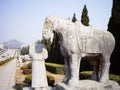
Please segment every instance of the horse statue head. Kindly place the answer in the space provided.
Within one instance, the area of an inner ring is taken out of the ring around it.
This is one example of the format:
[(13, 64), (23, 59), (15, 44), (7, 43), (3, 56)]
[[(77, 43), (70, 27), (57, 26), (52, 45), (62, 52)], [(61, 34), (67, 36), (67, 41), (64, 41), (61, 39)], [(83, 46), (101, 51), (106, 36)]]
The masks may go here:
[(57, 16), (48, 16), (47, 18), (46, 16), (45, 22), (43, 28), (43, 33), (42, 31), (43, 38), (48, 39), (50, 38), (53, 31), (54, 31), (58, 34), (60, 35), (63, 31), (70, 30), (68, 31), (73, 30), (74, 26), (73, 28), (74, 24), (73, 26), (74, 23), (69, 20), (67, 20)]

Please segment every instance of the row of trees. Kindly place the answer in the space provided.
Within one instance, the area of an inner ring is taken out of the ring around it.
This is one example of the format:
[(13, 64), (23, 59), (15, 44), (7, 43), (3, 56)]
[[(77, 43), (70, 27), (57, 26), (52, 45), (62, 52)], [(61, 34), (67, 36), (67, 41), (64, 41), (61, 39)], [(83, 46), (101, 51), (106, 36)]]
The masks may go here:
[[(81, 17), (81, 23), (86, 26), (89, 26), (89, 20), (88, 11), (86, 5), (84, 5), (84, 6)], [(76, 22), (77, 20), (75, 12), (73, 15), (72, 22)]]

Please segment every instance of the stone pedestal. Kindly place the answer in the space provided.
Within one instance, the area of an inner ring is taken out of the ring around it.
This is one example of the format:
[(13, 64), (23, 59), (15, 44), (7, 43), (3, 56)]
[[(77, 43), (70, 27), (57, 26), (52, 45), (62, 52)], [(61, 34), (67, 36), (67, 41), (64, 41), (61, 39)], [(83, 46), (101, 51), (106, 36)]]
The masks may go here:
[(80, 80), (79, 82), (79, 86), (69, 86), (63, 83), (58, 83), (55, 88), (55, 90), (120, 90), (120, 86), (115, 82), (114, 81), (110, 81), (106, 84), (103, 84), (95, 81), (89, 80)]

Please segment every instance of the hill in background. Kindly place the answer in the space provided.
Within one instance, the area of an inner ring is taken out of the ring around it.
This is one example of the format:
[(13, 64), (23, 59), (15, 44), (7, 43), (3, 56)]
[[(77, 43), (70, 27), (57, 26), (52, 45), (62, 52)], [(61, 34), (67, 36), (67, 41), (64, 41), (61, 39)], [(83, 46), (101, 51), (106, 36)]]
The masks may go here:
[(15, 40), (17, 39), (13, 39), (6, 42), (3, 42), (3, 45), (5, 49), (14, 49), (21, 48), (21, 46), (23, 43), (19, 41)]

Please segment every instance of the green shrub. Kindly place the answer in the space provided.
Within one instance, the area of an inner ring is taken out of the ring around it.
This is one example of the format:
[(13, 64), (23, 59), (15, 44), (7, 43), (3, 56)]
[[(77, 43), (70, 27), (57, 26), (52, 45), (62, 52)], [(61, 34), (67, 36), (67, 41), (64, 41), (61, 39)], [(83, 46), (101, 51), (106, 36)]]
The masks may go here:
[(65, 72), (64, 65), (51, 63), (45, 63), (45, 64), (47, 71), (49, 71), (56, 74), (64, 74)]
[(29, 46), (25, 47), (23, 47), (20, 52), (22, 54), (20, 55), (25, 55), (29, 54)]
[(27, 65), (28, 67), (28, 69), (32, 69), (32, 62), (31, 62)]
[(27, 61), (24, 59), (22, 59), (22, 63), (25, 63)]
[(24, 69), (23, 72), (23, 74), (27, 75), (32, 73), (32, 69)]
[[(55, 80), (56, 79), (52, 76), (47, 74), (48, 85), (50, 86), (54, 86)], [(31, 85), (32, 79), (32, 74), (30, 74), (26, 77), (25, 78), (24, 83), (26, 83), (30, 85)], [(41, 76), (41, 78), (42, 78), (42, 77)]]
[(0, 66), (1, 66), (10, 61), (12, 60), (9, 58), (3, 61), (0, 61)]
[(22, 67), (21, 66), (21, 70), (23, 70), (23, 74), (26, 74), (27, 75), (32, 73), (32, 62), (30, 62), (30, 63)]
[(27, 64), (26, 66), (22, 66), (21, 69), (21, 70), (28, 69), (28, 68)]
[(110, 80), (112, 80), (118, 82), (119, 86), (120, 84), (120, 76), (116, 75), (110, 74)]
[[(90, 79), (92, 75), (92, 71), (84, 71), (80, 73), (80, 79)], [(110, 80), (112, 80), (118, 82), (119, 86), (120, 84), (120, 76), (112, 74), (109, 75)]]
[(25, 78), (24, 83), (26, 83), (30, 85), (31, 85), (32, 79), (32, 74), (30, 74), (26, 77)]
[(48, 74), (47, 75), (47, 79), (49, 87), (50, 86), (54, 86), (55, 80), (56, 79), (52, 76)]
[(21, 67), (22, 70), (27, 69), (32, 69), (32, 62), (30, 62), (30, 63), (26, 65)]
[[(51, 72), (57, 74), (64, 74), (65, 72), (64, 65), (51, 63), (45, 63), (46, 69)], [(30, 62), (30, 63), (20, 68), (23, 70), (26, 69), (32, 69), (32, 62)]]
[(82, 71), (80, 74), (80, 79), (90, 79), (92, 75), (92, 71)]

